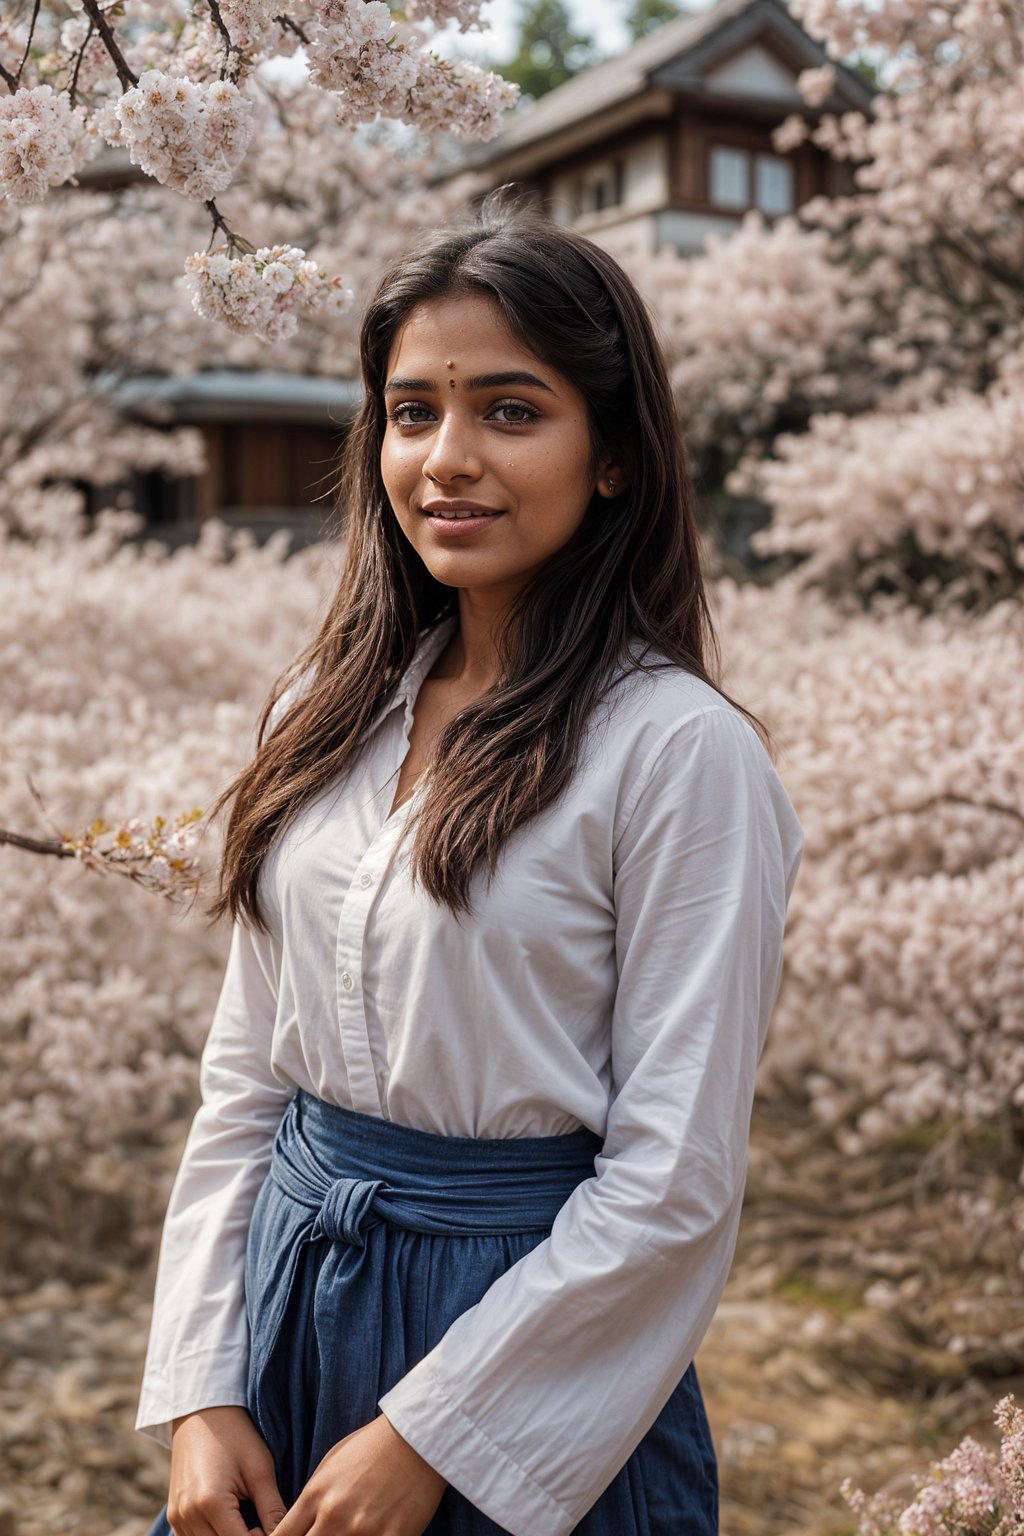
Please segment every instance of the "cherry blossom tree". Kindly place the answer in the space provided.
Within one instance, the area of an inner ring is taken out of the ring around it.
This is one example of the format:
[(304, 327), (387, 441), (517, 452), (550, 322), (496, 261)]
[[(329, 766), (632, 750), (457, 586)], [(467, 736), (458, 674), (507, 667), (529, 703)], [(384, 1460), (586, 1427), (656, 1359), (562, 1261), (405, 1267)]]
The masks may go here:
[[(186, 283), (198, 313), (271, 342), (295, 333), (298, 313), (336, 312), (350, 297), (346, 284), (290, 241), (257, 245), (231, 226), (215, 199), (233, 186), (258, 127), (257, 81), (271, 61), (304, 52), (304, 93), (331, 111), (334, 137), (349, 142), (352, 130), (379, 117), (403, 122), (427, 134), (443, 130), (457, 139), (491, 137), (518, 89), (468, 61), (451, 61), (428, 44), (448, 19), (464, 31), (478, 24), (479, 0), (410, 0), (406, 15), (393, 15), (384, 0), (298, 0), (270, 6), (263, 0), (215, 0), (194, 10), (171, 0), (139, 0), (106, 12), (96, 0), (82, 0), (82, 11), (59, 2), (53, 7), (25, 6), (0, 28), (0, 77), (9, 93), (0, 99), (0, 199), (11, 205), (35, 204), (81, 169), (102, 144), (123, 146), (146, 175), (204, 208), (222, 242), (185, 258)], [(297, 111), (316, 115), (316, 107), (300, 102)]]
[[(1001, 0), (911, 0), (879, 5), (870, 0), (793, 0), (792, 10), (837, 61), (867, 50), (885, 61), (885, 87), (870, 113), (824, 114), (815, 127), (796, 113), (775, 132), (780, 150), (809, 139), (854, 168), (855, 192), (846, 196), (813, 199), (769, 229), (752, 213), (738, 234), (688, 263), (664, 254), (637, 273), (663, 319), (679, 399), (696, 449), (730, 491), (764, 499), (773, 523), (751, 539), (754, 552), (800, 560), (806, 582), (823, 583), (837, 601), (896, 586), (927, 606), (946, 600), (983, 606), (1020, 587), (1024, 562), (1019, 523), (1017, 419), (1024, 385), (1024, 166), (1021, 127), (1024, 92), (1024, 11)], [(809, 105), (819, 106), (828, 94), (835, 66), (805, 71), (799, 82)]]
[[(116, 192), (60, 189), (36, 204), (0, 204), (0, 297), (5, 315), (0, 344), (0, 524), (25, 537), (81, 529), (86, 485), (114, 484), (129, 468), (162, 468), (169, 474), (201, 474), (205, 459), (201, 434), (189, 428), (156, 430), (124, 419), (117, 406), (115, 385), (136, 373), (190, 373), (209, 366), (265, 367), (270, 345), (261, 333), (207, 322), (190, 305), (179, 253), (202, 240), (206, 214), (202, 206), (145, 180)], [(257, 128), (233, 187), (254, 221), (282, 246), (301, 247), (316, 242), (324, 260), (364, 294), (380, 264), (409, 244), (420, 230), (464, 208), (479, 178), (459, 174), (434, 187), (439, 157), (425, 138), (397, 145), (383, 131), (338, 132), (329, 97), (302, 84), (259, 78), (251, 86)], [(346, 303), (303, 311), (273, 343), (273, 365), (278, 371), (333, 376), (354, 374), (358, 308)]]

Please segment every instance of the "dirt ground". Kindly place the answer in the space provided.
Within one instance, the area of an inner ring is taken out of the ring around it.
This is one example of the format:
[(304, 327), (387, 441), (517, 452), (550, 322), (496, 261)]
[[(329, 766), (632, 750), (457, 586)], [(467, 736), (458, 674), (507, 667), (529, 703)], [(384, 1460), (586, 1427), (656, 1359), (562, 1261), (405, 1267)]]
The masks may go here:
[[(920, 1191), (929, 1189), (919, 1148), (911, 1158), (916, 1199), (907, 1191), (907, 1168), (892, 1168), (872, 1199), (862, 1198), (870, 1170), (859, 1169), (842, 1196), (819, 1208), (794, 1170), (804, 1166), (799, 1146), (787, 1161), (778, 1148), (793, 1147), (793, 1129), (759, 1119), (755, 1129), (743, 1233), (726, 1293), (696, 1360), (721, 1466), (722, 1536), (852, 1536), (854, 1521), (838, 1490), (844, 1476), (871, 1491), (884, 1485), (911, 1496), (914, 1476), (968, 1433), (993, 1444), (991, 1411), (997, 1397), (1013, 1390), (1024, 1401), (1024, 1368), (1006, 1340), (1024, 1336), (1024, 1307), (1016, 1259), (989, 1241), (983, 1263), (988, 1333), (981, 1329), (951, 1349), (944, 1333), (942, 1297), (959, 1316), (982, 1279), (978, 1256), (961, 1250), (936, 1272), (946, 1234)], [(152, 1283), (152, 1267), (117, 1268), (90, 1282), (53, 1278), (0, 1300), (0, 1536), (144, 1536), (165, 1497), (168, 1456), (133, 1429)], [(894, 1274), (915, 1305), (908, 1311), (866, 1303), (863, 1292), (884, 1273)], [(960, 1174), (973, 1191), (988, 1176), (976, 1160)], [(947, 1214), (954, 1191), (933, 1181), (932, 1197)], [(873, 1252), (870, 1263), (848, 1256)]]

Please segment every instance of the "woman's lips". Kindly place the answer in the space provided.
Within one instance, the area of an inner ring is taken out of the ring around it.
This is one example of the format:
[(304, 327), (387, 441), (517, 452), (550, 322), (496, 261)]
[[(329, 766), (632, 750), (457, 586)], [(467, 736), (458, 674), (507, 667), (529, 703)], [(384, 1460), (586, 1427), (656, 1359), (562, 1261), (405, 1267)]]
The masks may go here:
[(484, 529), (497, 521), (505, 513), (498, 511), (477, 515), (449, 516), (445, 517), (425, 511), (424, 516), (432, 530), (443, 536), (451, 536), (461, 534), (467, 534)]

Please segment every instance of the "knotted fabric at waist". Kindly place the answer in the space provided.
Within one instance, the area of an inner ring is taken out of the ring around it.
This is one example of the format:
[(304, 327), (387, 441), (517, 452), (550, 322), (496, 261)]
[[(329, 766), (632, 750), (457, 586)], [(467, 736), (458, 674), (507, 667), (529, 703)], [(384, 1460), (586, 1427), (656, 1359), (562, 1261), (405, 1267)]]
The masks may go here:
[(289, 1105), (275, 1139), (270, 1175), (285, 1195), (315, 1214), (310, 1239), (321, 1237), (362, 1247), (366, 1230), (383, 1222), (415, 1232), (452, 1236), (549, 1230), (560, 1208), (578, 1184), (594, 1174), (594, 1160), (603, 1138), (585, 1126), (561, 1135), (520, 1138), (474, 1138), (427, 1132), (326, 1103), (300, 1089)]

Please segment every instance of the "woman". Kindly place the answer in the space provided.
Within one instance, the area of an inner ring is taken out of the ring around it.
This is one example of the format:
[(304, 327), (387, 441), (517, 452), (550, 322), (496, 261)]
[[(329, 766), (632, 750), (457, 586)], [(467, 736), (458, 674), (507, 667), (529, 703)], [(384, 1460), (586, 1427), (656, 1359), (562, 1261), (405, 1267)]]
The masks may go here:
[(714, 642), (699, 565), (699, 541), (665, 367), (642, 301), (615, 261), (587, 240), (490, 198), (473, 228), (446, 232), (383, 276), (360, 335), (365, 402), (350, 438), (342, 480), (348, 541), (340, 586), (321, 628), (262, 717), (256, 755), (217, 805), (232, 801), (217, 909), (234, 917), (230, 958), (201, 1067), (202, 1096), (167, 1211), (138, 1428), (172, 1448), (169, 1501), (153, 1530), (182, 1536), (239, 1536), (248, 1528), (284, 1536), (486, 1536), (709, 1536), (719, 1528), (716, 1464), (693, 1357), (719, 1299), (734, 1254), (756, 1068), (780, 979), (785, 914), (803, 849), (803, 832), (753, 720), (710, 680)]

